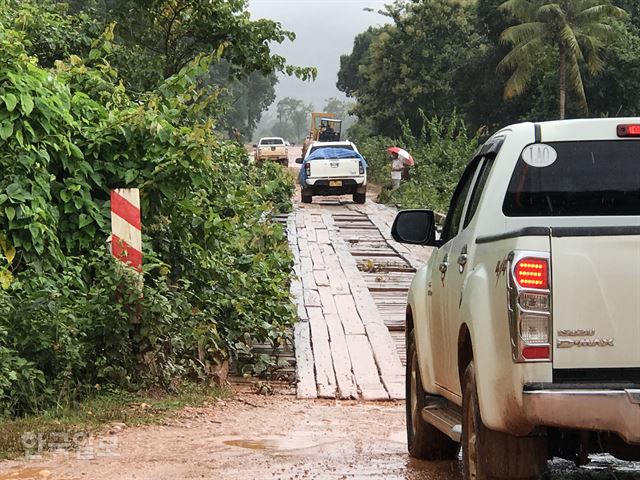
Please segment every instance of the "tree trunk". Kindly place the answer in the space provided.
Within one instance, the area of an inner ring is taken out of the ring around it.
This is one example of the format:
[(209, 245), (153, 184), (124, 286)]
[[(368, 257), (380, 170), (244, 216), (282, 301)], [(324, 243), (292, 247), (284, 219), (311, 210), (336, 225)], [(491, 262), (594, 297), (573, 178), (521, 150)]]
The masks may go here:
[(565, 119), (566, 103), (566, 58), (565, 47), (561, 41), (559, 48), (559, 60), (560, 58), (559, 73), (560, 89), (559, 94), (560, 120)]

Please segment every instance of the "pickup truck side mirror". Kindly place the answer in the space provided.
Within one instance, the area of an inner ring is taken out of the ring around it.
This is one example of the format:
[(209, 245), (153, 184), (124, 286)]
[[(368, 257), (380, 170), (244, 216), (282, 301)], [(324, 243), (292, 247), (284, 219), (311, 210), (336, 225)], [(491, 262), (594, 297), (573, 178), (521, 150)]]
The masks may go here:
[(302, 164), (303, 162), (303, 158), (299, 157), (300, 158), (296, 158), (295, 163), (298, 164)]
[(257, 148), (259, 146), (257, 144), (253, 144), (253, 148)]
[(431, 246), (438, 246), (436, 238), (435, 217), (434, 212), (430, 210), (406, 210), (398, 212), (392, 228), (392, 236), (397, 242), (402, 243)]

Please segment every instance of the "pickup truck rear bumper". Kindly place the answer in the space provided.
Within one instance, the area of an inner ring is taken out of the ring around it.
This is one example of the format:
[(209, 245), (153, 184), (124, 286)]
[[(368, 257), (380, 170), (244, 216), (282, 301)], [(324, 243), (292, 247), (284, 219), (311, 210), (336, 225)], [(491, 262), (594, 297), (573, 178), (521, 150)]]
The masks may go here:
[(343, 185), (347, 186), (360, 185), (364, 185), (366, 182), (366, 176), (359, 176), (357, 177), (353, 177), (345, 178), (347, 177), (324, 178), (315, 178), (311, 177), (306, 179), (306, 186), (328, 187), (330, 183), (335, 181), (342, 182)]
[(617, 433), (629, 444), (640, 444), (640, 389), (625, 389), (617, 390), (595, 389), (579, 389), (569, 390), (549, 389), (527, 390), (523, 391), (524, 408), (527, 418), (533, 425), (595, 431), (608, 431)]
[(341, 178), (327, 180), (327, 179), (306, 179), (306, 185), (303, 185), (303, 190), (310, 192), (314, 195), (319, 195), (324, 196), (331, 195), (362, 194), (366, 193), (366, 179), (363, 177), (359, 178), (351, 178), (347, 179)]

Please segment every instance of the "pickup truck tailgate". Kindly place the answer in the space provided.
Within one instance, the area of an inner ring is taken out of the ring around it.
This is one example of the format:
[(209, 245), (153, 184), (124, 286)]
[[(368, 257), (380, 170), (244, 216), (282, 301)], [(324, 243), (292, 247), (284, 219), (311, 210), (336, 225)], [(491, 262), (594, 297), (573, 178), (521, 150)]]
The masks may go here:
[(604, 235), (600, 236), (582, 236), (552, 237), (552, 291), (553, 297), (554, 349), (553, 362), (554, 368), (588, 369), (601, 368), (640, 368), (640, 237), (633, 235)]
[(328, 178), (351, 177), (359, 174), (360, 164), (360, 159), (356, 158), (349, 158), (347, 159), (320, 159), (309, 162), (310, 166), (310, 178)]

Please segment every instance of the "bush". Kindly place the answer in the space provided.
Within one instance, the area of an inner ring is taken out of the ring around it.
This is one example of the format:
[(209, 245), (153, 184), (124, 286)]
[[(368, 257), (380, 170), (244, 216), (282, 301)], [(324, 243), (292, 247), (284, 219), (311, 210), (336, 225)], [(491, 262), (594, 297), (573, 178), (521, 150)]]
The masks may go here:
[(423, 124), (420, 136), (414, 137), (407, 126), (403, 129), (403, 135), (398, 140), (379, 136), (366, 139), (358, 144), (360, 150), (367, 158), (369, 165), (369, 175), (372, 180), (383, 185), (390, 184), (391, 162), (386, 149), (391, 146), (400, 146), (410, 152), (415, 160), (415, 166), (410, 169), (410, 180), (405, 182), (396, 191), (384, 190), (378, 201), (399, 204), (404, 208), (428, 208), (443, 213), (447, 212), (451, 196), (465, 168), (478, 146), (479, 134), (470, 136), (462, 119), (455, 112), (450, 119), (435, 118), (427, 119), (422, 114)]
[[(88, 62), (74, 56), (46, 70), (23, 49), (21, 35), (0, 25), (0, 207), (0, 415), (18, 415), (79, 400), (103, 383), (132, 388), (151, 382), (170, 387), (176, 377), (211, 378), (219, 365), (238, 350), (249, 351), (253, 341), (279, 340), (295, 317), (288, 291), (292, 261), (282, 226), (270, 221), (270, 215), (288, 211), (294, 182), (275, 165), (247, 165), (246, 151), (239, 145), (217, 138), (209, 112), (215, 110), (216, 91), (200, 90), (198, 79), (209, 70), (210, 59), (203, 56), (156, 89), (131, 100), (108, 61), (113, 28), (93, 44)], [(138, 276), (112, 259), (105, 248), (110, 228), (109, 190), (118, 187), (140, 187), (143, 223), (144, 283), (141, 287)]]

